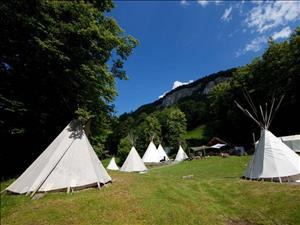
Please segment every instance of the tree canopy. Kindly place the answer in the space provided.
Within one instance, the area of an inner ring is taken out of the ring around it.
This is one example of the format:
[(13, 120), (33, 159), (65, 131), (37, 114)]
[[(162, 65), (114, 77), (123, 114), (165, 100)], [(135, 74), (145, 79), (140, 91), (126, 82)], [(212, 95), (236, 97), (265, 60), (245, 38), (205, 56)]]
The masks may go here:
[(11, 148), (3, 153), (4, 159), (9, 158), (12, 154), (22, 158), (22, 162), (30, 161), (43, 150), (66, 124), (78, 115), (84, 120), (92, 119), (92, 142), (100, 153), (105, 138), (108, 134), (109, 124), (113, 107), (112, 102), (117, 94), (115, 86), (115, 79), (127, 79), (123, 65), (134, 48), (139, 43), (133, 37), (124, 33), (115, 20), (106, 14), (115, 6), (111, 0), (98, 1), (94, 0), (79, 1), (15, 0), (10, 1), (2, 1), (0, 7), (0, 25), (1, 29), (0, 42), (0, 96), (1, 112), (0, 127), (1, 137), (8, 142)]

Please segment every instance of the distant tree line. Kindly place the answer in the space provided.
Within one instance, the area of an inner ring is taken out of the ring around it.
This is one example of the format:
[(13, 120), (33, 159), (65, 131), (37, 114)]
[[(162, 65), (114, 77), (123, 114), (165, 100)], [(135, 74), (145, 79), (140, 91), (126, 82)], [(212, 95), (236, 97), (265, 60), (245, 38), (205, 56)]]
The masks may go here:
[(169, 149), (170, 154), (174, 154), (178, 149), (179, 144), (185, 145), (184, 136), (186, 132), (186, 121), (185, 114), (179, 109), (175, 107), (165, 108), (165, 109), (148, 114), (142, 113), (135, 117), (126, 114), (120, 117), (118, 121), (113, 128), (111, 134), (108, 138), (107, 149), (110, 149), (111, 153), (119, 156), (121, 160), (124, 160), (133, 144), (141, 155), (144, 153), (150, 141), (153, 140), (156, 145), (161, 144)]

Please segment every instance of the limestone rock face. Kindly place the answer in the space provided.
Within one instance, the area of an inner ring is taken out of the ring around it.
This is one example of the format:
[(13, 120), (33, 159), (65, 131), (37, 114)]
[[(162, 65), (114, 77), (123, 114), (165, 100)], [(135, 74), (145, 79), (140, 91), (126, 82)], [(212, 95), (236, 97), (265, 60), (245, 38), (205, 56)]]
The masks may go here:
[(178, 87), (172, 90), (167, 93), (162, 97), (151, 103), (140, 106), (135, 112), (136, 113), (145, 112), (150, 113), (157, 109), (160, 109), (171, 106), (177, 103), (180, 99), (191, 97), (204, 96), (208, 95), (215, 86), (221, 83), (229, 80), (233, 75), (237, 68), (232, 68), (227, 70), (215, 73), (205, 76), (203, 76), (197, 80), (193, 82)]
[(228, 77), (218, 77), (216, 79), (205, 83), (206, 82), (197, 82), (199, 83), (193, 85), (193, 83), (187, 85), (181, 86), (178, 88), (168, 93), (162, 98), (161, 107), (167, 107), (172, 105), (176, 103), (182, 98), (189, 96), (196, 92), (200, 94), (207, 95), (216, 85), (225, 81), (229, 79)]
[(219, 77), (215, 79), (216, 80), (211, 81), (206, 84), (204, 89), (202, 90), (202, 94), (206, 95), (209, 94), (209, 93), (216, 85), (225, 81), (229, 79), (228, 77)]

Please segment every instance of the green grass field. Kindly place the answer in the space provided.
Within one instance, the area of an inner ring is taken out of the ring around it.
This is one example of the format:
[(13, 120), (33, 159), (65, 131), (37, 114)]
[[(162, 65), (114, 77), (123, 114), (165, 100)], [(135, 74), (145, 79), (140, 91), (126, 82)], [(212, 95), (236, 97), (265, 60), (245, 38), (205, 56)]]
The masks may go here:
[[(113, 179), (113, 184), (100, 190), (90, 189), (72, 194), (60, 193), (48, 193), (42, 199), (32, 200), (28, 197), (17, 195), (7, 195), (1, 196), (1, 224), (42, 225), (58, 225), (77, 224), (81, 225), (112, 224), (130, 225), (139, 224), (224, 224), (228, 225), (275, 224), (281, 225), (286, 224), (300, 224), (300, 186), (289, 184), (249, 181), (239, 179), (250, 157), (232, 157), (226, 158), (212, 157), (207, 159), (184, 162), (174, 165), (153, 168), (146, 174), (109, 172)], [(1, 184), (2, 189), (12, 181), (8, 181)], [(182, 179), (187, 175), (195, 175), (190, 179)]]
[(200, 140), (204, 138), (205, 138), (204, 135), (204, 133), (205, 125), (200, 125), (202, 126), (199, 126), (193, 129), (194, 130), (187, 131), (187, 132), (184, 137), (186, 139), (196, 139)]

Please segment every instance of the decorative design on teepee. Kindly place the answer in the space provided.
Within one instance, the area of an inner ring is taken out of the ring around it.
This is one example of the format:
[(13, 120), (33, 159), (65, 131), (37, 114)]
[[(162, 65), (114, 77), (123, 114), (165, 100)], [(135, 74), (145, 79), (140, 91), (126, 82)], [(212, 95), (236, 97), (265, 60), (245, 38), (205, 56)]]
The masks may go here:
[(249, 117), (259, 126), (261, 130), (260, 134), (260, 138), (257, 145), (256, 145), (254, 154), (250, 161), (244, 174), (245, 177), (251, 179), (272, 179), (277, 178), (281, 182), (283, 177), (288, 177), (300, 174), (300, 157), (292, 150), (279, 139), (268, 130), (269, 127), (274, 117), (280, 106), (284, 96), (281, 97), (275, 108), (275, 98), (273, 98), (269, 109), (267, 102), (265, 105), (265, 111), (260, 105), (258, 111), (248, 93), (243, 93), (246, 99), (252, 110), (251, 114), (248, 109), (243, 108), (236, 100), (235, 103), (238, 108), (242, 111)]

